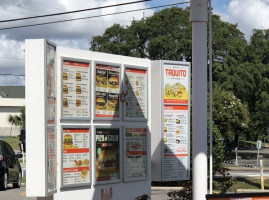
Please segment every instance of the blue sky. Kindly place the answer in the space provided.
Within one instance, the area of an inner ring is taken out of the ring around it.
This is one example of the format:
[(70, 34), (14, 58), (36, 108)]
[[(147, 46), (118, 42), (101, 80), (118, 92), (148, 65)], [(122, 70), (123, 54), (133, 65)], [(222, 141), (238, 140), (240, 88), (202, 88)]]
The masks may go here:
[[(24, 52), (23, 53), (25, 39), (45, 38), (55, 43), (60, 46), (83, 49), (89, 49), (89, 43), (91, 40), (92, 36), (102, 34), (106, 28), (116, 23), (123, 25), (129, 25), (133, 19), (139, 20), (143, 17), (143, 11), (139, 12), (125, 14), (87, 20), (82, 20), (73, 22), (27, 28), (6, 30), (0, 30), (0, 73), (9, 74), (22, 75), (25, 73)], [(230, 23), (237, 24), (239, 28), (245, 35), (248, 41), (254, 28), (265, 29), (269, 29), (269, 0), (212, 0), (213, 12), (221, 16), (221, 19)], [(6, 0), (1, 2), (0, 7), (0, 20), (40, 15), (95, 7), (120, 3), (129, 2), (125, 0), (45, 0)], [(182, 0), (153, 0), (149, 2), (136, 4), (123, 7), (112, 8), (103, 10), (99, 10), (92, 12), (53, 17), (45, 20), (52, 21), (61, 19), (72, 18), (124, 11), (132, 9), (139, 9), (147, 7), (163, 5), (181, 2), (185, 2)], [(25, 85), (24, 76), (6, 76), (0, 75), (0, 85)], [(33, 21), (22, 21), (14, 23), (0, 23), (0, 28), (12, 26), (29, 24), (45, 21), (41, 19)], [(151, 16), (155, 10), (151, 9), (144, 12), (146, 17)]]

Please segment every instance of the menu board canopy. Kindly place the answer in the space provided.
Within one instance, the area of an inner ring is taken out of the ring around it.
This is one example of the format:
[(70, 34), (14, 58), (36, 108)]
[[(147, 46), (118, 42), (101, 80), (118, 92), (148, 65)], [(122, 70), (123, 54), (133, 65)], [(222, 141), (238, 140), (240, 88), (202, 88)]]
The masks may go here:
[(121, 147), (122, 140), (121, 139), (121, 128), (117, 127), (113, 127), (95, 126), (95, 154), (96, 154), (94, 163), (96, 163), (95, 168), (95, 184), (103, 184), (116, 183), (121, 182), (122, 178), (122, 167), (121, 160), (122, 156)]
[(121, 87), (120, 89), (121, 79), (121, 65), (119, 64), (100, 62), (96, 61), (94, 71), (94, 97), (95, 95), (94, 102), (94, 120), (121, 120), (121, 108), (120, 95)]
[(90, 128), (85, 126), (63, 126), (62, 129), (62, 143), (61, 141), (62, 147), (62, 179), (61, 184), (62, 188), (71, 187), (83, 186), (87, 185), (91, 185), (91, 150), (90, 143), (91, 145), (90, 139), (91, 137)]
[(91, 65), (91, 61), (87, 60), (70, 58), (65, 57), (61, 57), (61, 61), (62, 73), (61, 82), (62, 110), (61, 108), (62, 114), (62, 119), (88, 120), (90, 120), (90, 114), (91, 90), (90, 84), (91, 80), (91, 75), (90, 71)]
[(149, 155), (148, 152), (148, 131), (147, 127), (125, 127), (124, 130), (124, 180), (125, 182), (132, 181), (147, 180), (149, 171), (148, 166)]
[(146, 67), (137, 66), (125, 65), (124, 70), (124, 91), (126, 95), (126, 100), (124, 104), (124, 120), (135, 121), (147, 121), (148, 119), (148, 72)]

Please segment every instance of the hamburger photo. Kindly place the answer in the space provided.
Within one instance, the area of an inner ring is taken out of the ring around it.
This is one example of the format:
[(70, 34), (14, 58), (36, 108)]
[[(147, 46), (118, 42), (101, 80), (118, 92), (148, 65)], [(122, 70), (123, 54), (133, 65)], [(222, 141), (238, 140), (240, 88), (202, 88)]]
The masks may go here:
[(80, 86), (76, 86), (76, 94), (81, 94), (81, 87)]
[(63, 80), (68, 80), (68, 74), (65, 72), (63, 72)]
[(117, 110), (118, 110), (118, 101), (116, 100), (108, 100), (108, 109), (112, 111)]
[(71, 135), (70, 134), (66, 134), (66, 136), (65, 134), (63, 139), (64, 149), (72, 148), (73, 146), (73, 139)]
[(105, 76), (101, 75), (97, 75), (96, 78), (96, 86), (99, 87), (106, 87), (107, 85), (107, 78)]
[(76, 107), (82, 106), (81, 105), (81, 100), (77, 99), (76, 100)]
[(81, 81), (81, 74), (80, 73), (76, 73), (76, 81)]
[(109, 150), (103, 149), (105, 150), (102, 150), (96, 162), (96, 170), (97, 172), (106, 173), (111, 173), (116, 171), (117, 167), (117, 158), (115, 152), (113, 150)]
[(118, 80), (117, 77), (112, 76), (112, 77), (109, 78), (109, 87), (112, 88), (118, 88), (119, 86)]
[(67, 85), (63, 85), (63, 94), (68, 94), (68, 86)]
[(105, 110), (106, 108), (106, 102), (104, 98), (100, 97), (96, 99), (96, 109), (99, 110)]
[(67, 98), (63, 98), (63, 107), (66, 108), (68, 107), (68, 99)]

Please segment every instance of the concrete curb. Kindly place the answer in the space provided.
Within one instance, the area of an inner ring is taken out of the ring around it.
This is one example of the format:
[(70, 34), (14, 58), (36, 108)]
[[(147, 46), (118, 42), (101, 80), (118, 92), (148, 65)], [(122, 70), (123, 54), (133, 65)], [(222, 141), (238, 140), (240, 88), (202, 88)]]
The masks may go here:
[(179, 191), (183, 189), (183, 187), (151, 187), (151, 190), (154, 191)]

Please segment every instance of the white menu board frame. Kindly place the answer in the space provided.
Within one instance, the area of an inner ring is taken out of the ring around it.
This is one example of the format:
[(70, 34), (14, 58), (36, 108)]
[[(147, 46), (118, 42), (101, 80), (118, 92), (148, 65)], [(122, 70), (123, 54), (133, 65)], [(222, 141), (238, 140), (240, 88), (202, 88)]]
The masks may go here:
[[(82, 125), (62, 125), (61, 128), (61, 188), (81, 187), (84, 186), (91, 186), (92, 184), (92, 147), (91, 143), (92, 137), (92, 130), (90, 126)], [(63, 180), (63, 153), (64, 147), (63, 143), (64, 138), (63, 140), (64, 129), (88, 129), (89, 131), (89, 158), (88, 156), (89, 164), (89, 170), (88, 174), (89, 178), (89, 182), (73, 184), (64, 185)]]
[[(91, 98), (92, 100), (91, 93), (91, 77), (92, 65), (92, 61), (90, 60), (76, 58), (68, 57), (61, 57), (61, 94), (61, 119), (64, 120), (91, 120)], [(64, 100), (63, 94), (64, 96), (63, 87), (64, 86), (63, 79), (63, 75), (64, 61), (68, 61), (75, 62), (85, 63), (89, 64), (88, 73), (88, 93), (87, 91), (88, 97), (88, 101), (87, 99), (88, 104), (88, 108), (89, 112), (88, 111), (88, 116), (83, 117), (81, 116), (77, 117), (77, 116), (70, 117), (64, 116), (64, 111), (63, 98)]]
[[(161, 74), (162, 72), (161, 85), (162, 88), (161, 93), (161, 97), (162, 104), (161, 102), (162, 107), (161, 112), (161, 122), (162, 120), (161, 127), (161, 139), (162, 153), (161, 151), (162, 157), (162, 175), (161, 177), (162, 181), (176, 181), (189, 180), (190, 178), (190, 107), (191, 101), (190, 97), (191, 83), (190, 79), (191, 75), (191, 67), (190, 63), (186, 62), (168, 61), (162, 61)], [(165, 169), (164, 162), (164, 152), (165, 148), (164, 139), (164, 106), (167, 106), (188, 106), (188, 142), (188, 148), (187, 152), (188, 156), (187, 161), (187, 174), (186, 178), (179, 179), (178, 177), (170, 178), (164, 178), (164, 173)], [(165, 84), (164, 86), (165, 80), (165, 65), (178, 66), (181, 68), (186, 68), (188, 73), (186, 79), (187, 77), (188, 87), (188, 97), (188, 101), (186, 102), (172, 102), (174, 103), (166, 102), (165, 104), (164, 98)]]
[[(96, 120), (109, 120), (118, 121), (122, 120), (122, 102), (120, 101), (120, 97), (122, 90), (122, 80), (121, 75), (122, 69), (122, 65), (118, 63), (106, 62), (98, 61), (94, 61), (93, 67), (94, 73), (93, 71), (94, 76), (93, 85), (93, 105), (93, 119)], [(96, 65), (105, 65), (115, 67), (119, 69), (119, 75), (118, 73), (119, 78), (118, 82), (119, 86), (118, 103), (119, 111), (119, 117), (96, 117), (96, 92), (100, 92), (98, 91), (96, 91)]]
[[(149, 174), (149, 167), (148, 162), (150, 158), (149, 151), (149, 142), (150, 144), (149, 137), (149, 131), (147, 126), (135, 126), (127, 125), (129, 126), (124, 126), (123, 143), (123, 153), (124, 171), (124, 182), (139, 181), (141, 181), (148, 180)], [(132, 178), (128, 178), (126, 174), (127, 172), (127, 167), (125, 154), (127, 149), (126, 146), (126, 137), (127, 129), (146, 129), (146, 149), (147, 153), (145, 157), (146, 157), (146, 177)]]
[[(94, 185), (105, 185), (113, 183), (121, 183), (123, 179), (123, 157), (122, 140), (122, 128), (121, 126), (111, 125), (95, 125), (93, 129), (94, 129), (93, 149), (92, 147), (93, 151), (94, 149), (93, 156), (94, 165), (92, 166), (94, 179)], [(96, 155), (96, 130), (98, 129), (119, 129), (119, 160), (120, 158), (119, 167), (119, 171), (120, 179), (115, 180), (97, 181), (96, 176), (96, 160), (97, 162)]]
[[(148, 92), (149, 94), (148, 88), (149, 82), (148, 73), (148, 69), (147, 67), (131, 65), (124, 65), (124, 71), (123, 80), (124, 92), (126, 93), (126, 75), (125, 77), (126, 72), (126, 68), (129, 68), (135, 70), (145, 70), (146, 72), (146, 84), (147, 84), (145, 88), (146, 90), (146, 100), (145, 105), (146, 103), (146, 107), (145, 114), (146, 112), (146, 117), (126, 117), (127, 110), (126, 101), (125, 103), (124, 101), (124, 106), (123, 119), (126, 121), (148, 121), (149, 109), (148, 110), (149, 101), (149, 97)], [(127, 102), (127, 94), (126, 96), (126, 100)]]

